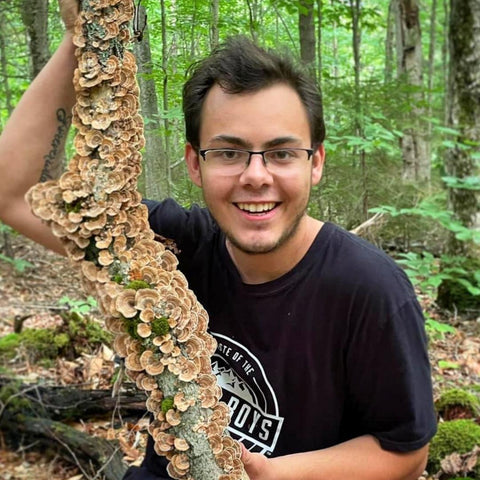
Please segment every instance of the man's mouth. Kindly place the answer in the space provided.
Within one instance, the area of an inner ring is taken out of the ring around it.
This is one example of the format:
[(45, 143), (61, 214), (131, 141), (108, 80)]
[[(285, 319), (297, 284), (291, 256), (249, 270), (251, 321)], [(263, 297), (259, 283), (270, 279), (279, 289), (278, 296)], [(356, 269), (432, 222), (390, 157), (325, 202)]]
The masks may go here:
[(268, 202), (264, 203), (236, 203), (236, 206), (241, 210), (248, 213), (257, 214), (269, 212), (275, 208), (276, 204), (275, 202)]

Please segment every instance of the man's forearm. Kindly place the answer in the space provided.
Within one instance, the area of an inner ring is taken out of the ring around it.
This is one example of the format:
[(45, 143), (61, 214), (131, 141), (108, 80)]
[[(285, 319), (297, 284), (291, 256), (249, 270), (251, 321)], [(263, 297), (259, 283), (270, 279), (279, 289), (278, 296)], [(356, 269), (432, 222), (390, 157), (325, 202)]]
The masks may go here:
[[(43, 172), (48, 176), (44, 171), (46, 162), (51, 166), (54, 158), (63, 146), (68, 129), (71, 112), (75, 99), (72, 79), (76, 63), (71, 36), (67, 33), (61, 45), (44, 68), (34, 80), (22, 97), (8, 122), (0, 139), (0, 173), (5, 173), (1, 178), (8, 178), (15, 183), (22, 185), (24, 191), (39, 180)], [(17, 190), (17, 184), (9, 188)]]
[(347, 479), (362, 480), (416, 480), (422, 473), (426, 462), (428, 449), (427, 447), (408, 453), (400, 453), (383, 450), (376, 439), (367, 435), (349, 441), (323, 450), (302, 453), (267, 459), (263, 455), (253, 454), (246, 454), (243, 459), (246, 464), (246, 469), (251, 480), (343, 480)]
[(59, 175), (61, 167), (59, 163), (63, 157), (63, 150), (70, 123), (72, 109), (75, 99), (73, 84), (73, 75), (76, 64), (71, 34), (67, 33), (58, 49), (24, 94), (11, 116), (0, 138), (0, 219), (14, 228), (38, 241), (58, 250), (55, 244), (51, 245), (46, 233), (39, 231), (38, 222), (29, 217), (29, 210), (24, 200), (24, 195), (29, 188), (40, 180), (44, 181)]

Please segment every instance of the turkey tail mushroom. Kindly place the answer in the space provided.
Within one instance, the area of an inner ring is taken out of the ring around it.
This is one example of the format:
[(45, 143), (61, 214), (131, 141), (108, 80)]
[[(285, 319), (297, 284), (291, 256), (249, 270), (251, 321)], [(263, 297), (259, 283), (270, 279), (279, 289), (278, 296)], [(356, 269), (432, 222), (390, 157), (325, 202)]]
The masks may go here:
[(127, 49), (131, 37), (129, 27), (134, 8), (132, 0), (81, 0), (81, 9), (73, 35), (78, 63), (74, 78), (77, 101), (73, 111), (73, 124), (77, 130), (74, 144), (76, 152), (60, 180), (38, 184), (27, 193), (33, 212), (51, 226), (53, 233), (60, 238), (72, 263), (80, 269), (86, 290), (96, 297), (108, 328), (115, 334), (114, 347), (118, 355), (125, 358), (127, 373), (148, 396), (147, 407), (154, 417), (149, 430), (155, 442), (155, 451), (169, 460), (168, 472), (173, 478), (193, 480), (236, 480), (247, 478), (243, 468), (240, 445), (229, 437), (226, 431), (229, 419), (227, 406), (219, 400), (221, 393), (211, 369), (210, 359), (216, 348), (215, 340), (207, 332), (207, 314), (188, 287), (183, 274), (176, 269), (177, 258), (160, 243), (155, 241), (148, 224), (148, 213), (136, 188), (141, 159), (140, 150), (144, 146), (143, 123), (138, 113), (139, 105), (135, 58)]

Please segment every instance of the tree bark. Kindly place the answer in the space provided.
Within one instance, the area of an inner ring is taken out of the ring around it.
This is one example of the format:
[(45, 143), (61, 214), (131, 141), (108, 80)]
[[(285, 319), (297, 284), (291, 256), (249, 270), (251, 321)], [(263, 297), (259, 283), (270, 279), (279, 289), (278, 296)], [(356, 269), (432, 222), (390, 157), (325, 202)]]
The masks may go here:
[[(428, 66), (427, 93), (427, 116), (430, 120), (433, 111), (432, 96), (434, 81), (435, 46), (436, 42), (436, 34), (437, 0), (432, 0), (430, 19), (430, 39), (429, 43)], [(430, 140), (432, 129), (432, 124), (429, 120), (428, 124), (429, 152), (428, 156), (430, 157)]]
[(112, 390), (83, 390), (75, 386), (67, 386), (20, 384), (10, 378), (0, 377), (0, 428), (7, 443), (13, 448), (18, 448), (24, 443), (35, 444), (35, 448), (42, 452), (51, 451), (79, 467), (87, 478), (93, 478), (100, 470), (107, 480), (117, 480), (122, 478), (127, 468), (122, 459), (123, 455), (117, 442), (91, 436), (61, 422), (85, 420), (94, 416), (105, 415), (111, 416), (116, 409), (124, 419), (127, 415), (139, 418), (145, 414), (145, 392), (140, 392), (130, 385), (116, 398), (112, 398)]
[[(163, 111), (167, 113), (169, 108), (168, 89), (168, 76), (167, 72), (168, 56), (167, 33), (167, 21), (166, 16), (165, 1), (161, 0), (160, 4), (161, 8), (161, 27), (162, 49), (162, 57), (163, 85), (162, 92)], [(170, 156), (171, 152), (169, 139), (170, 133), (170, 121), (166, 115), (163, 122), (164, 126), (164, 142), (163, 140), (165, 156), (165, 176), (167, 188), (166, 192), (166, 196), (170, 196), (171, 177), (170, 164)]]
[(390, 83), (393, 79), (394, 48), (395, 26), (395, 6), (396, 0), (390, 0), (388, 9), (387, 22), (387, 26), (385, 44), (385, 65), (384, 82), (385, 84)]
[(404, 129), (401, 141), (403, 160), (403, 176), (406, 181), (429, 181), (431, 168), (426, 137), (426, 126), (421, 118), (424, 113), (422, 105), (423, 97), (422, 89), (423, 85), (421, 35), (418, 0), (397, 0), (396, 18), (397, 54), (397, 70), (399, 77), (404, 78), (411, 91), (410, 99), (412, 105), (409, 116), (406, 120), (408, 126)]
[(320, 94), (323, 95), (322, 78), (323, 61), (322, 52), (323, 39), (322, 36), (323, 14), (323, 0), (317, 0), (317, 54), (317, 68), (318, 74), (317, 79), (317, 84)]
[(63, 458), (79, 467), (86, 478), (92, 478), (101, 471), (107, 480), (120, 480), (128, 469), (122, 459), (123, 455), (116, 441), (109, 441), (105, 439), (93, 437), (63, 423), (43, 418), (5, 412), (0, 421), (0, 425), (6, 441), (15, 448), (21, 447), (23, 443), (34, 444), (40, 451), (53, 450)]
[(253, 40), (256, 41), (258, 40), (259, 22), (259, 11), (260, 7), (257, 0), (246, 0), (248, 10), (249, 14), (249, 26), (251, 35)]
[[(164, 198), (168, 195), (169, 189), (166, 162), (166, 156), (160, 132), (161, 125), (155, 81), (152, 75), (153, 73), (149, 31), (148, 26), (144, 29), (142, 40), (134, 43), (133, 50), (137, 59), (138, 69), (137, 79), (139, 84), (141, 113), (145, 122), (144, 131), (145, 141), (146, 145), (143, 154), (144, 182), (144, 193), (146, 198), (159, 200)], [(144, 11), (144, 7), (140, 6), (141, 10)]]
[(314, 4), (313, 0), (300, 0), (298, 9), (299, 11), (298, 21), (300, 46), (301, 61), (307, 68), (311, 77), (315, 82), (317, 78), (315, 65), (316, 55), (315, 23), (314, 20)]
[(218, 46), (219, 40), (219, 24), (218, 26), (219, 18), (219, 0), (211, 0), (210, 5), (211, 16), (210, 33), (210, 46), (212, 50)]
[[(361, 43), (361, 27), (360, 23), (361, 7), (360, 0), (350, 0), (350, 6), (352, 21), (352, 44), (354, 60), (354, 65), (355, 81), (354, 85), (355, 119), (355, 133), (358, 137), (365, 138), (364, 125), (363, 105), (361, 95), (360, 83), (361, 73), (361, 55), (360, 51)], [(362, 217), (365, 222), (368, 217), (368, 207), (369, 196), (368, 189), (368, 176), (366, 160), (365, 148), (359, 147), (355, 153), (358, 157), (361, 171), (362, 183)]]
[(50, 57), (48, 34), (48, 0), (23, 0), (21, 5), (22, 11), (22, 20), (27, 30), (29, 41), (29, 46), (31, 58), (31, 78), (33, 79), (40, 71), (47, 62)]
[[(112, 390), (86, 390), (74, 385), (69, 386), (26, 384), (20, 384), (10, 378), (0, 377), (0, 391), (10, 385), (14, 385), (15, 398), (20, 398), (28, 401), (33, 411), (38, 415), (56, 421), (73, 421), (85, 419), (100, 415), (110, 415), (117, 409), (123, 416), (132, 416), (141, 417), (145, 412), (146, 395), (131, 384), (126, 384), (117, 397), (112, 397)], [(9, 399), (3, 399), (7, 410), (9, 405)], [(2, 416), (0, 407), (0, 420)]]
[[(449, 75), (448, 54), (449, 47), (448, 43), (448, 34), (444, 34), (444, 40), (442, 44), (442, 59), (443, 85), (446, 92), (448, 91), (448, 79)], [(443, 32), (448, 32), (449, 28), (450, 17), (449, 0), (443, 0), (444, 21), (443, 28)], [(444, 95), (443, 111), (444, 113), (444, 123), (447, 124), (448, 122), (448, 103), (446, 100), (446, 95)]]
[[(449, 176), (456, 177), (461, 181), (480, 174), (479, 168), (473, 157), (474, 152), (478, 155), (480, 151), (480, 5), (477, 0), (451, 0), (449, 35), (450, 59), (448, 98), (448, 125), (460, 132), (454, 147), (448, 150), (445, 161), (445, 167)], [(463, 188), (449, 188), (449, 202), (457, 219), (461, 221), (465, 226), (476, 229), (480, 227), (480, 217), (479, 190)], [(450, 253), (462, 253), (465, 247), (465, 242), (459, 242), (452, 238)], [(471, 144), (471, 148), (464, 147)]]

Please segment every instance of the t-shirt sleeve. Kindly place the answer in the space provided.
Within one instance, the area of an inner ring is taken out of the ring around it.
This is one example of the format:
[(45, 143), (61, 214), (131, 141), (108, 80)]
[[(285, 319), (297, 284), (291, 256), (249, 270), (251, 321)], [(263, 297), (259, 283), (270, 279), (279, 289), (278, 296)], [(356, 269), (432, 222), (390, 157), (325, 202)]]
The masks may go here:
[(427, 341), (421, 308), (415, 298), (411, 297), (395, 312), (380, 321), (364, 321), (364, 326), (356, 331), (354, 340), (348, 354), (347, 365), (349, 391), (347, 395), (351, 414), (357, 418), (352, 423), (357, 425), (362, 432), (367, 432), (376, 437), (384, 449), (402, 452), (415, 450), (427, 444), (436, 431), (436, 421), (433, 404), (430, 367), (427, 350)]
[(149, 214), (149, 222), (150, 226), (155, 233), (174, 241), (180, 252), (177, 255), (181, 262), (183, 257), (190, 258), (196, 254), (200, 244), (205, 244), (205, 240), (215, 232), (215, 225), (213, 220), (207, 210), (195, 205), (188, 209), (182, 207), (172, 199), (167, 199), (160, 202), (148, 200), (142, 202), (147, 206)]

